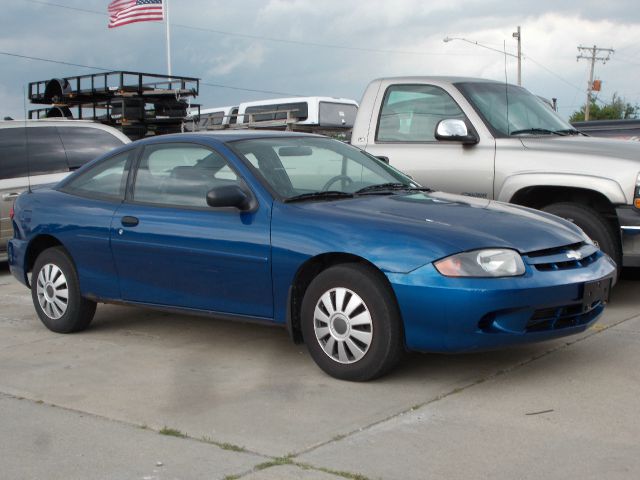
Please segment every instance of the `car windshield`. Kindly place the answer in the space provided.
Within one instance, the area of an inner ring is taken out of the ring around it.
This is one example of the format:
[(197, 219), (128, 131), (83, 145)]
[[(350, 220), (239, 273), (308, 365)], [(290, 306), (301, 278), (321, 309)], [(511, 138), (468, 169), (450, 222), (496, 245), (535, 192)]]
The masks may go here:
[(295, 197), (310, 198), (321, 196), (332, 199), (347, 198), (361, 189), (375, 185), (392, 185), (396, 187), (419, 187), (411, 179), (388, 165), (355, 148), (338, 141), (326, 138), (302, 137), (281, 137), (265, 138), (237, 141), (232, 144), (235, 151), (245, 157), (279, 196), (287, 200)]
[(499, 137), (506, 137), (523, 134), (541, 135), (562, 134), (570, 133), (576, 131), (571, 125), (562, 119), (542, 100), (521, 87), (494, 83), (484, 83), (464, 82), (456, 85), (467, 99), (493, 129), (493, 133)]

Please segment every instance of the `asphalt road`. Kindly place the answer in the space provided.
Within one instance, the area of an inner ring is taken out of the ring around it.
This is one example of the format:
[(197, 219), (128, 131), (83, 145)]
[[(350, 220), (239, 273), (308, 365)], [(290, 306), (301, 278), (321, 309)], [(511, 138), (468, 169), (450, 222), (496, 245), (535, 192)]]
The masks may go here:
[(36, 317), (28, 291), (12, 278), (4, 265), (0, 267), (0, 477), (10, 479), (308, 479), (569, 479), (640, 479), (640, 368), (640, 272), (627, 271), (601, 321), (584, 334), (556, 341), (496, 352), (453, 356), (412, 354), (391, 375), (374, 382), (359, 384), (337, 381), (320, 372), (303, 347), (291, 344), (284, 330), (102, 304), (90, 329), (80, 334), (60, 335), (47, 331)]

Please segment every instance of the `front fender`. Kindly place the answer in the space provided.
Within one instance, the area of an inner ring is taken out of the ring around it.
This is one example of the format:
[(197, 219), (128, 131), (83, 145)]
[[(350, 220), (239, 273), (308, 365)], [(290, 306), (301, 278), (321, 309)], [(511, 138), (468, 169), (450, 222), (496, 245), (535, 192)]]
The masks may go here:
[(516, 193), (525, 188), (534, 187), (556, 187), (575, 188), (595, 191), (605, 196), (613, 204), (629, 204), (631, 200), (627, 199), (621, 186), (615, 181), (608, 178), (588, 175), (582, 175), (567, 173), (520, 173), (509, 176), (505, 179), (496, 198), (497, 200), (509, 203)]

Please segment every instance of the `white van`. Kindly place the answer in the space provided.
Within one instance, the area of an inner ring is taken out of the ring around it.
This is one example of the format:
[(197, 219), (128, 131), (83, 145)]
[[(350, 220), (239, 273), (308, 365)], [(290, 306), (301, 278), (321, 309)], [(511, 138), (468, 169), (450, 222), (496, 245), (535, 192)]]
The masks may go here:
[(13, 232), (9, 213), (17, 196), (31, 186), (56, 183), (76, 169), (91, 160), (113, 149), (130, 142), (129, 138), (114, 128), (90, 121), (62, 119), (58, 120), (0, 121), (0, 261), (5, 261), (7, 257), (7, 243)]

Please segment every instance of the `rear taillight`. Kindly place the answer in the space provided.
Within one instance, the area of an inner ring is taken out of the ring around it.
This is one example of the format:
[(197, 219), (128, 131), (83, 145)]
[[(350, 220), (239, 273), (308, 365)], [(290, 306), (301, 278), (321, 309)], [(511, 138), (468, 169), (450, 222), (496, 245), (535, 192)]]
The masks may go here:
[(14, 219), (15, 213), (13, 205), (10, 208), (9, 213), (9, 217), (12, 221)]
[(634, 206), (639, 209), (640, 209), (640, 174), (638, 174), (636, 181), (636, 183), (634, 193)]

